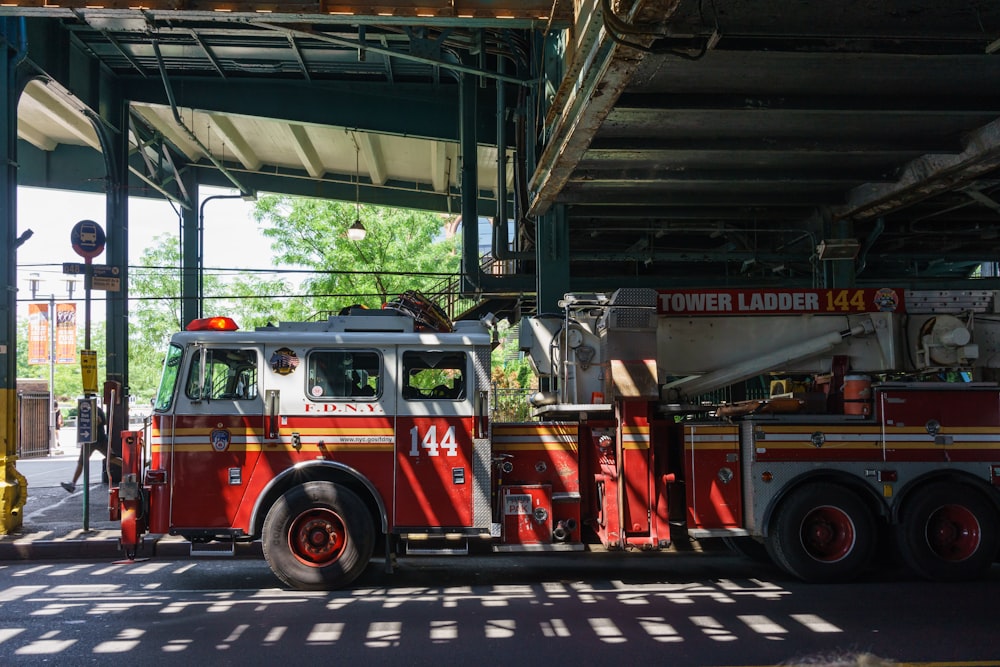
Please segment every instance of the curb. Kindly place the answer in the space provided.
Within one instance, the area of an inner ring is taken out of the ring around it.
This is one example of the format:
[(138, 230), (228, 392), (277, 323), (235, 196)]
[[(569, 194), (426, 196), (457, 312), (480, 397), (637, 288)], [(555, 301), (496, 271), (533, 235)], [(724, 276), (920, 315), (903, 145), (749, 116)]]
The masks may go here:
[[(66, 560), (79, 559), (124, 559), (125, 553), (120, 547), (118, 535), (99, 534), (94, 536), (38, 539), (24, 538), (0, 539), (0, 561)], [(165, 535), (147, 535), (137, 550), (137, 557), (181, 559), (209, 557), (248, 558), (263, 558), (263, 553), (260, 542), (236, 544), (235, 553), (215, 551), (191, 554), (191, 543), (181, 537)]]

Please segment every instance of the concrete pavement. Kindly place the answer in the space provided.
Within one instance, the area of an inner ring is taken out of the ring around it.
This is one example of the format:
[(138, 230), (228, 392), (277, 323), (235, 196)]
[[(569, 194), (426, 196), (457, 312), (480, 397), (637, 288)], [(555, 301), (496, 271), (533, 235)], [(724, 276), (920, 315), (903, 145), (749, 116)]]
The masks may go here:
[[(42, 458), (18, 459), (16, 467), (28, 480), (28, 498), (23, 510), (22, 529), (8, 535), (0, 535), (0, 560), (29, 560), (59, 558), (70, 559), (98, 558), (119, 559), (126, 557), (119, 544), (120, 531), (119, 522), (110, 520), (108, 510), (109, 486), (100, 481), (104, 458), (97, 452), (90, 459), (90, 485), (86, 500), (88, 505), (88, 530), (84, 530), (84, 495), (82, 474), (73, 493), (68, 493), (59, 484), (70, 481), (79, 457), (79, 449), (75, 442), (75, 430), (65, 428), (60, 432), (61, 452)], [(190, 556), (190, 544), (182, 538), (166, 535), (146, 535), (137, 557), (181, 558)], [(251, 545), (240, 545), (236, 553), (255, 550), (244, 548)]]

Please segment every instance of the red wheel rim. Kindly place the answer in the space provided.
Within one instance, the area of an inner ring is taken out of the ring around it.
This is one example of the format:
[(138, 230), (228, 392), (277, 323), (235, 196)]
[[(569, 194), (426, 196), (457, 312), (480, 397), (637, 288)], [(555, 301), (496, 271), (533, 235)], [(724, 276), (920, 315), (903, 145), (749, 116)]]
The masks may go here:
[(974, 513), (964, 506), (949, 504), (936, 509), (928, 518), (926, 526), (926, 539), (931, 550), (939, 557), (946, 561), (957, 562), (965, 560), (975, 554), (981, 543), (981, 527)]
[(289, 546), (292, 554), (300, 561), (306, 565), (314, 567), (321, 567), (336, 561), (342, 553), (347, 541), (347, 530), (341, 518), (331, 510), (323, 508), (314, 508), (301, 514), (293, 521), (288, 534)]
[(846, 557), (853, 551), (856, 540), (855, 526), (850, 516), (839, 508), (831, 506), (824, 506), (813, 509), (805, 516), (800, 527), (800, 537), (802, 545), (808, 555), (815, 560), (828, 563), (834, 563)]

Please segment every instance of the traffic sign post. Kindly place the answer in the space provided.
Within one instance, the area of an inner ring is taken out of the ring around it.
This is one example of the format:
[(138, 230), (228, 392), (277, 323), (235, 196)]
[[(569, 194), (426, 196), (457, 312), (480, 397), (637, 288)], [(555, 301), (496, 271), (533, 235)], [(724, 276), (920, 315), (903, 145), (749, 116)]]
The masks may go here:
[(91, 265), (92, 274), (91, 279), (91, 285), (93, 289), (116, 292), (120, 290), (120, 272), (119, 267), (115, 266), (101, 265)]
[(98, 431), (101, 427), (98, 411), (96, 397), (91, 396), (78, 399), (77, 422), (77, 442), (81, 450), (81, 455), (83, 462), (83, 531), (89, 531), (89, 467), (89, 461), (92, 450), (92, 444), (97, 441)]
[(81, 445), (90, 445), (97, 441), (95, 428), (96, 428), (98, 420), (96, 416), (97, 410), (96, 398), (91, 397), (78, 399), (77, 428), (77, 443)]
[(92, 350), (80, 350), (80, 357), (82, 388), (85, 396), (90, 396), (96, 394), (98, 386), (97, 359), (96, 351)]
[(91, 220), (82, 220), (75, 225), (71, 231), (71, 243), (75, 252), (89, 262), (103, 252), (106, 240), (105, 232), (99, 224)]
[[(86, 276), (85, 283), (85, 349), (91, 350), (91, 296), (93, 269), (92, 260), (104, 251), (106, 237), (103, 228), (93, 220), (80, 220), (71, 231), (71, 243), (75, 252), (85, 259), (84, 272)], [(97, 392), (95, 387), (94, 392), (88, 392), (85, 387), (85, 397)], [(76, 268), (75, 264), (64, 265), (64, 272), (67, 267)]]
[(115, 266), (87, 263), (65, 262), (63, 266), (63, 273), (71, 275), (82, 275), (86, 278), (84, 285), (86, 289), (94, 289), (108, 291), (120, 291), (120, 268)]
[[(78, 402), (78, 440), (81, 444), (83, 460), (83, 531), (89, 531), (89, 459), (91, 451), (91, 444), (97, 441), (97, 430), (102, 428), (97, 410), (97, 402), (95, 396), (97, 389), (96, 356), (91, 349), (91, 294), (93, 279), (95, 275), (92, 260), (104, 251), (106, 237), (103, 228), (97, 223), (91, 220), (80, 220), (71, 231), (71, 243), (75, 252), (84, 258), (85, 288), (85, 350), (94, 356), (85, 364), (84, 359), (90, 356), (81, 354), (81, 366), (86, 368), (87, 372), (81, 372), (84, 377), (84, 397)], [(85, 429), (84, 412), (88, 415)], [(102, 279), (112, 277), (102, 273)], [(93, 380), (88, 380), (88, 374)]]

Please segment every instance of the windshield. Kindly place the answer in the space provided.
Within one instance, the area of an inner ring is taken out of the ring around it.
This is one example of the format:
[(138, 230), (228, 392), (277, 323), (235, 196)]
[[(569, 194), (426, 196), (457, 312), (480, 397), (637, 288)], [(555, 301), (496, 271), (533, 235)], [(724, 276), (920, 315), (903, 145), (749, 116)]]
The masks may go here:
[(161, 378), (154, 405), (154, 410), (159, 411), (166, 411), (171, 407), (178, 376), (183, 349), (178, 345), (171, 343), (165, 359), (163, 371)]
[[(212, 348), (205, 351), (205, 371), (203, 376), (200, 368), (203, 355), (195, 355), (191, 361), (186, 390), (186, 395), (193, 400), (215, 400), (222, 399), (245, 400), (255, 400), (258, 394), (257, 379), (257, 351), (252, 349), (226, 348)], [(202, 381), (205, 385), (199, 386)]]

